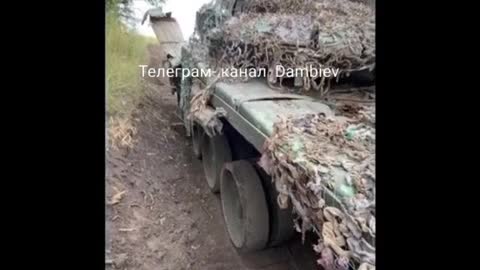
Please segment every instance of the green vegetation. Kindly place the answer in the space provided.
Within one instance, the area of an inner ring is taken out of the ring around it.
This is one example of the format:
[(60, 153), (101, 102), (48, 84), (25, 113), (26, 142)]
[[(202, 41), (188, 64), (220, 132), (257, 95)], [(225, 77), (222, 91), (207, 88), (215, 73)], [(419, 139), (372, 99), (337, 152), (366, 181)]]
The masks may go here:
[[(135, 18), (134, 15), (133, 6), (133, 2), (138, 0), (106, 0), (105, 2), (107, 11), (114, 11), (117, 15), (117, 16), (122, 18), (123, 21), (131, 25), (133, 25), (136, 20), (137, 22), (139, 18)], [(151, 6), (156, 7), (160, 6), (166, 2), (166, 0), (142, 0), (145, 2), (149, 3)]]
[(143, 64), (148, 64), (146, 46), (150, 43), (156, 43), (156, 39), (143, 36), (128, 28), (120, 19), (116, 12), (108, 11), (106, 18), (106, 40), (107, 96), (107, 113), (111, 116), (128, 116), (143, 93), (141, 74), (141, 70), (138, 65)]

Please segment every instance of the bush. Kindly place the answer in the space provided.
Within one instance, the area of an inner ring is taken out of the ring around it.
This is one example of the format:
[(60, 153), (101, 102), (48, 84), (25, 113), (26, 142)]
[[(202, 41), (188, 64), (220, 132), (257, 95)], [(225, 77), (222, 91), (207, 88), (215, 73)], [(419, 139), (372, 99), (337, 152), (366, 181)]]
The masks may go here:
[(110, 116), (128, 116), (143, 93), (140, 64), (148, 63), (146, 57), (147, 55), (146, 50), (147, 44), (156, 42), (155, 39), (143, 36), (130, 29), (120, 20), (118, 15), (113, 12), (108, 12), (106, 19), (106, 56), (107, 90), (107, 114)]

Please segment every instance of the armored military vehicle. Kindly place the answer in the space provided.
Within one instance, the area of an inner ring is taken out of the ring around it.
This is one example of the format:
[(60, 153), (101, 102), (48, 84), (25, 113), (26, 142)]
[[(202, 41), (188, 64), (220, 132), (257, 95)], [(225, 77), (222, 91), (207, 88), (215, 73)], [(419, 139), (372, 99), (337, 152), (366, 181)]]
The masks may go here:
[[(318, 263), (325, 269), (375, 269), (375, 30), (374, 1), (323, 0), (218, 0), (205, 5), (197, 12), (195, 32), (188, 42), (165, 40), (160, 33), (166, 15), (149, 15), (160, 42), (175, 44), (176, 52), (168, 54), (168, 67), (183, 71), (176, 73), (173, 86), (178, 99), (178, 112), (185, 125), (187, 136), (191, 137), (194, 155), (202, 161), (207, 183), (213, 193), (220, 193), (225, 222), (232, 244), (240, 252), (250, 252), (282, 244), (293, 236), (296, 230), (304, 235), (307, 230), (318, 234), (318, 243), (313, 247), (318, 254)], [(326, 76), (325, 70), (332, 72), (337, 76)], [(321, 73), (312, 75), (315, 67)]]

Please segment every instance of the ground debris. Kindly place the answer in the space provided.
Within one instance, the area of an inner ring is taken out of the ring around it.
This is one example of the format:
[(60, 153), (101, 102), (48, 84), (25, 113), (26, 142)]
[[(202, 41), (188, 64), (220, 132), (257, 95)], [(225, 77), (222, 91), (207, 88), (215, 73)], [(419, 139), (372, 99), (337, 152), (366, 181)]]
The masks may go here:
[(116, 268), (122, 269), (123, 268), (127, 266), (128, 255), (127, 253), (123, 253), (118, 255), (117, 255), (113, 262)]
[(137, 130), (132, 123), (132, 121), (127, 117), (123, 118), (119, 117), (110, 117), (108, 128), (108, 132), (109, 146), (114, 149), (118, 149), (121, 147), (128, 149), (132, 148), (135, 142), (134, 137), (137, 132)]
[(127, 192), (126, 190), (122, 191), (118, 191), (118, 189), (114, 188), (117, 192), (116, 194), (112, 196), (112, 199), (108, 202), (106, 203), (109, 205), (114, 205), (119, 203), (122, 199), (126, 193)]
[(135, 228), (121, 228), (117, 230), (120, 232), (132, 232), (138, 229)]

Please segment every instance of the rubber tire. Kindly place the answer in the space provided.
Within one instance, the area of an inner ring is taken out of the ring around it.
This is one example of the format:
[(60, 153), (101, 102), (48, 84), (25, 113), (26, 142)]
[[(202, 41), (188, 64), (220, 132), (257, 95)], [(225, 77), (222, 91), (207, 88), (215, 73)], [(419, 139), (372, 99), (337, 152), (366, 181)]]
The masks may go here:
[[(293, 238), (295, 234), (294, 223), (294, 218), (292, 212), (291, 204), (289, 204), (289, 207), (285, 209), (281, 209), (276, 200), (277, 195), (274, 200), (270, 209), (272, 222), (269, 246), (273, 247), (281, 245)], [(273, 190), (275, 194), (279, 194), (276, 190)]]
[(261, 180), (254, 168), (248, 161), (242, 160), (226, 163), (222, 171), (221, 186), (221, 196), (222, 208), (225, 222), (232, 244), (238, 251), (243, 253), (261, 250), (267, 247), (269, 239), (269, 215), (267, 202)]
[(195, 123), (192, 124), (192, 128), (191, 132), (192, 132), (191, 138), (192, 136), (192, 146), (194, 154), (194, 155), (196, 158), (201, 160), (202, 156), (202, 151), (201, 147), (204, 134), (203, 128), (197, 124)]
[(350, 79), (352, 83), (355, 87), (362, 87), (371, 86), (375, 84), (375, 70), (371, 71), (367, 70), (362, 70), (360, 71), (352, 72), (350, 76)]
[(206, 134), (203, 137), (201, 148), (202, 150), (202, 160), (204, 171), (205, 176), (208, 185), (210, 189), (213, 193), (218, 193), (220, 190), (220, 178), (222, 170), (224, 163), (232, 161), (232, 155), (231, 151), (226, 135), (222, 134), (211, 137)]
[(265, 191), (269, 208), (270, 216), (270, 229), (269, 246), (273, 247), (281, 245), (293, 238), (295, 234), (294, 223), (294, 218), (292, 210), (292, 205), (290, 202), (288, 208), (284, 209), (281, 209), (277, 201), (277, 198), (279, 194), (275, 187), (275, 185), (272, 181), (272, 178), (260, 167), (256, 166), (257, 172), (265, 184)]

